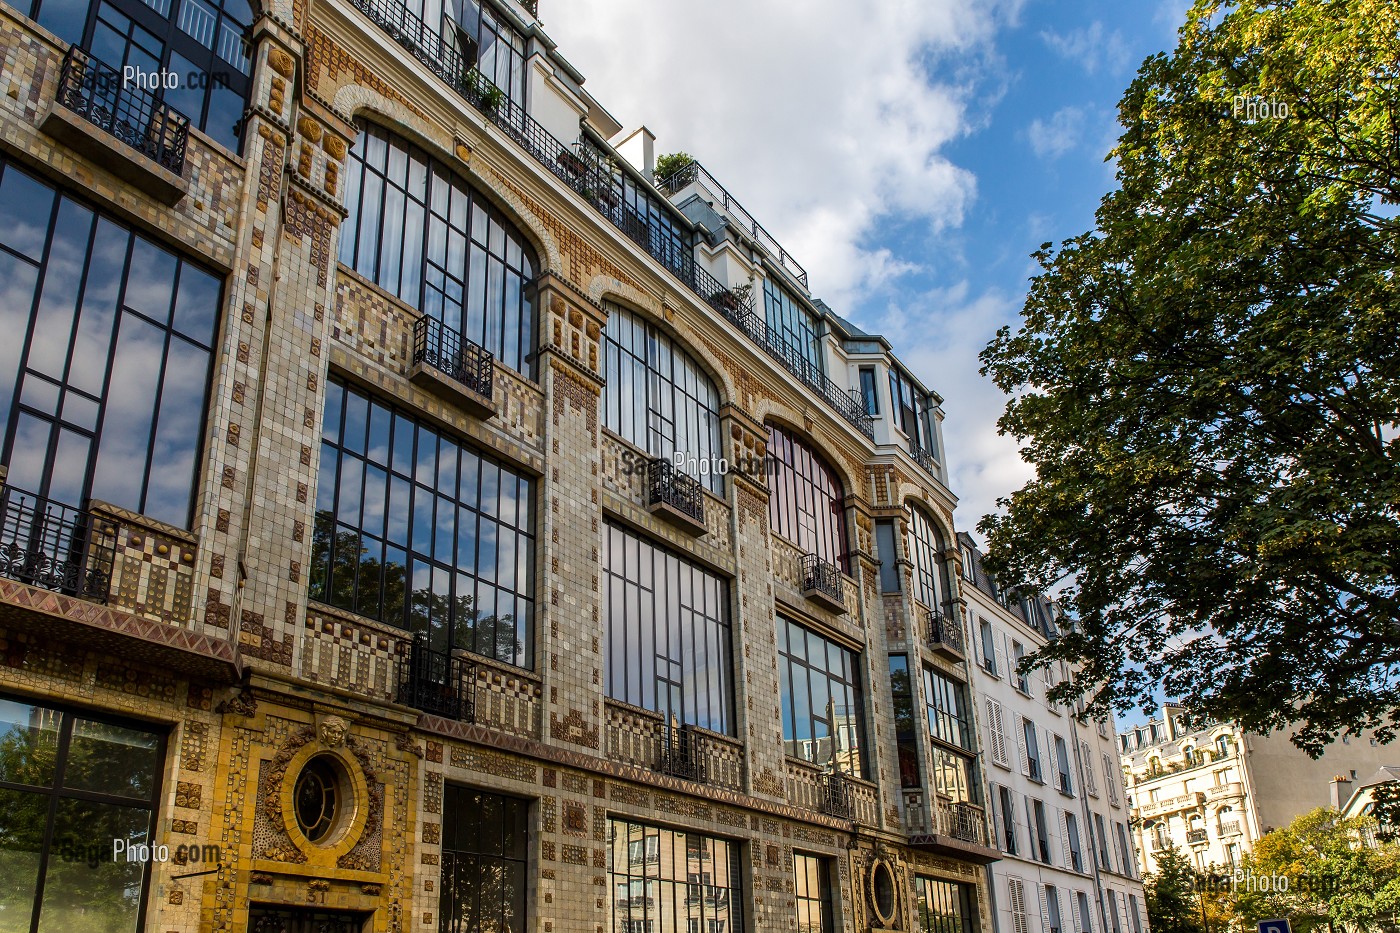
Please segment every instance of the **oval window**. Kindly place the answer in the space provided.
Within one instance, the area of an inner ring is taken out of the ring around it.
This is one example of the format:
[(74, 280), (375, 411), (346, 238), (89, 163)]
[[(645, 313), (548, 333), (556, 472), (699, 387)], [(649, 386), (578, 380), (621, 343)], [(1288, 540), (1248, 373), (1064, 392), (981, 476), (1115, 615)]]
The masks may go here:
[(308, 762), (298, 777), (294, 790), (294, 809), (298, 827), (310, 842), (319, 843), (326, 839), (336, 823), (340, 808), (340, 792), (342, 784), (340, 770), (329, 756), (317, 756)]
[(879, 861), (874, 864), (871, 877), (873, 900), (875, 911), (882, 923), (889, 923), (894, 919), (895, 907), (895, 886), (893, 874), (888, 864), (883, 861)]

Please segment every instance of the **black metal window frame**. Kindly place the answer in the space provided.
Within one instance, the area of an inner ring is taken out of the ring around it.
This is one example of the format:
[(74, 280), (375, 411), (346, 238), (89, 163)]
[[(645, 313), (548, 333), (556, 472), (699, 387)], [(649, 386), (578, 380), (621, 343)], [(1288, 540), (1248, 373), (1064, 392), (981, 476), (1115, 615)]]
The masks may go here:
[(669, 724), (673, 720), (727, 734), (735, 733), (732, 641), (728, 580), (681, 555), (610, 521), (604, 528), (603, 566), (605, 591), (605, 680), (608, 697), (663, 714)]
[(889, 375), (893, 414), (896, 424), (906, 435), (911, 445), (932, 456), (934, 460), (941, 462), (942, 456), (938, 446), (936, 428), (932, 414), (935, 403), (932, 396), (915, 386), (912, 379), (895, 366), (890, 366)]
[(797, 933), (832, 933), (834, 918), (831, 877), (832, 862), (830, 858), (794, 851), (794, 868)]
[(537, 256), (521, 228), (476, 187), (465, 180), (446, 163), (386, 127), (361, 119), (356, 124), (360, 133), (347, 158), (344, 185), (348, 215), (340, 236), (339, 261), (392, 295), (493, 354), (495, 360), (533, 380), (537, 373), (536, 341), (537, 311), (532, 284), (538, 269)]
[[(711, 929), (707, 921), (727, 922), (728, 926), (712, 927), (731, 933), (744, 933), (744, 906), (747, 900), (742, 881), (743, 850), (740, 842), (618, 818), (609, 818), (608, 876), (611, 930), (647, 930), (656, 933), (688, 933), (687, 920), (698, 920), (702, 929)], [(671, 917), (663, 916), (661, 907), (671, 905)]]
[[(439, 891), (439, 933), (472, 933), (485, 927), (505, 933), (525, 933), (528, 924), (527, 897), (530, 881), (528, 864), (531, 801), (449, 782), (443, 790), (442, 875)], [(500, 885), (493, 894), (485, 885), (488, 881)]]
[(1006, 785), (994, 784), (993, 796), (994, 828), (999, 834), (1000, 849), (1007, 854), (1016, 855), (1019, 851), (1019, 843), (1015, 815), (1016, 796)]
[(914, 902), (918, 933), (974, 933), (978, 928), (976, 886), (916, 874)]
[[(29, 930), (33, 933), (41, 929), (44, 896), (53, 859), (80, 863), (85, 870), (92, 870), (92, 860), (108, 864), (112, 863), (112, 839), (95, 839), (86, 833), (96, 828), (89, 824), (82, 827), (83, 835), (73, 835), (66, 850), (54, 836), (60, 803), (65, 800), (102, 806), (150, 812), (145, 828), (145, 843), (154, 846), (158, 830), (169, 729), (159, 725), (45, 700), (41, 700), (0, 692), (0, 701), (31, 707), (59, 716), (52, 776), (47, 786), (0, 779), (0, 794), (31, 794), (48, 799), (36, 873)], [(75, 724), (77, 720), (124, 729), (149, 735), (155, 740), (150, 791), (146, 799), (65, 786)], [(148, 904), (151, 861), (129, 863), (138, 867), (140, 893), (134, 929), (143, 929)]]
[(896, 533), (894, 519), (880, 519), (875, 522), (876, 532), (876, 544), (880, 559), (879, 579), (882, 593), (897, 593), (901, 591), (901, 575), (899, 571), (896, 547)]
[(880, 411), (877, 387), (877, 376), (875, 366), (861, 366), (858, 371), (861, 396), (866, 413), (874, 417), (879, 415)]
[[(483, 0), (449, 3), (442, 0), (413, 0), (404, 4), (407, 12), (421, 21), (428, 29), (437, 30), (445, 43), (460, 55), (464, 63), (475, 68), (506, 95), (508, 99), (523, 109), (526, 105), (526, 39)], [(448, 7), (458, 7), (454, 12)]]
[(824, 766), (834, 764), (834, 769), (860, 777), (865, 774), (864, 699), (860, 666), (860, 654), (780, 613), (777, 623), (783, 737), (786, 755)]
[(769, 472), (769, 518), (772, 531), (796, 544), (798, 548), (842, 569), (846, 570), (848, 540), (845, 511), (844, 488), (836, 471), (815, 448), (792, 432), (769, 422), (767, 451), (772, 467)]
[(605, 382), (602, 398), (603, 425), (653, 457), (669, 459), (679, 469), (718, 494), (724, 489), (720, 463), (723, 453), (720, 432), (720, 392), (706, 370), (679, 341), (642, 316), (612, 302), (603, 303), (609, 318), (602, 332)]
[[(69, 43), (89, 50), (91, 54), (121, 74), (124, 65), (174, 72), (179, 88), (153, 87), (152, 94), (190, 119), (191, 124), (236, 153), (240, 149), (243, 116), (251, 90), (252, 63), (246, 41), (255, 15), (248, 0), (90, 0), (82, 14), (74, 16), (71, 4), (56, 0), (29, 0), (27, 15)], [(218, 116), (216, 100), (235, 122), (225, 126), (210, 126)], [(225, 89), (229, 96), (214, 96)], [(131, 58), (133, 47), (139, 52)]]
[(902, 787), (921, 787), (921, 758), (916, 737), (917, 721), (913, 698), (913, 690), (907, 655), (893, 654), (889, 660), (898, 759)]
[(10, 301), (0, 311), (0, 424), (5, 427), (0, 462), (9, 466), (8, 484), (67, 506), (82, 508), (94, 497), (181, 527), (190, 527), (196, 503), (205, 423), (223, 295), (223, 280), (215, 273), (0, 157), (0, 278), (14, 295), (32, 281), (32, 295), (26, 307)]
[(802, 305), (800, 301), (778, 282), (770, 277), (764, 280), (763, 290), (766, 322), (770, 333), (776, 335), (779, 340), (797, 354), (801, 359), (821, 373), (825, 373), (825, 362), (823, 350), (823, 328), (820, 318)]
[[(535, 479), (528, 473), (478, 449), (408, 410), (368, 393), (333, 375), (327, 382), (310, 590), (311, 598), (414, 632), (430, 632), (430, 647), (439, 652), (461, 649), (522, 668), (532, 667), (534, 609)], [(401, 586), (390, 579), (390, 567), (403, 567)]]
[(968, 690), (966, 685), (928, 667), (923, 667), (924, 697), (931, 736), (955, 748), (976, 754), (976, 747), (973, 730)]
[(942, 556), (944, 549), (944, 538), (937, 524), (920, 507), (911, 504), (909, 508), (908, 530), (908, 545), (909, 557), (912, 564), (915, 595), (925, 606), (936, 612), (940, 611), (942, 603), (949, 598), (950, 592), (945, 565)]

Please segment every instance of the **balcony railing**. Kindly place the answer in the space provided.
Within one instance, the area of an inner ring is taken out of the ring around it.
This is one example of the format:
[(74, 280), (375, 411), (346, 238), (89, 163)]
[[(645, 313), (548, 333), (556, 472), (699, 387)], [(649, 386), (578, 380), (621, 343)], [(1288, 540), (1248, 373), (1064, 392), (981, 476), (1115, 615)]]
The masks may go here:
[(1073, 792), (1070, 774), (1063, 771), (1057, 771), (1057, 790), (1061, 793), (1067, 796), (1073, 796)]
[(808, 553), (801, 556), (800, 561), (804, 595), (823, 603), (835, 611), (845, 611), (845, 593), (844, 582), (840, 568), (815, 554)]
[(0, 575), (30, 585), (102, 603), (108, 602), (114, 562), (114, 549), (111, 535), (98, 533), (96, 520), (89, 512), (43, 498), (6, 485), (0, 492)]
[(528, 114), (525, 109), (468, 64), (461, 54), (402, 5), (385, 0), (353, 0), (356, 7), (436, 74), (536, 160), (584, 198), (595, 209), (654, 258), (692, 292), (740, 326), (758, 344), (828, 402), (841, 416), (868, 437), (874, 438), (873, 422), (857, 392), (842, 389), (780, 340), (770, 339), (764, 321), (754, 315), (752, 297), (742, 297), (722, 284), (696, 262), (692, 250), (676, 244), (617, 197), (612, 167), (601, 165), (594, 146), (583, 138), (569, 145), (559, 140)]
[(965, 641), (960, 620), (954, 607), (950, 605), (944, 607), (944, 612), (940, 614), (932, 610), (925, 610), (925, 622), (929, 647), (935, 650), (950, 652), (960, 659), (965, 656)]
[(821, 811), (831, 816), (848, 820), (853, 818), (854, 806), (852, 791), (846, 774), (840, 770), (824, 773), (820, 780), (821, 800), (820, 798)]
[(703, 530), (705, 524), (704, 511), (704, 495), (699, 481), (677, 468), (669, 458), (656, 458), (649, 463), (647, 473), (648, 507), (654, 511), (661, 510), (677, 513), (679, 517)]
[(444, 325), (435, 318), (424, 315), (414, 323), (413, 363), (434, 369), (488, 401), (493, 397), (494, 359), (493, 354)]
[(1238, 835), (1242, 834), (1241, 822), (1237, 821), (1220, 822), (1219, 829), (1219, 835), (1223, 836)]
[(675, 777), (698, 782), (706, 782), (704, 759), (699, 753), (698, 744), (693, 730), (685, 726), (679, 726), (673, 723), (662, 727), (656, 770)]
[(938, 832), (952, 837), (961, 841), (983, 846), (989, 845), (986, 822), (982, 811), (972, 805), (962, 802), (948, 804), (940, 802), (938, 806)]
[(920, 447), (911, 440), (909, 443), (908, 448), (912, 458), (927, 472), (936, 477), (938, 474), (938, 465), (932, 453)]
[(1186, 834), (1187, 844), (1204, 844), (1208, 842), (1208, 834), (1206, 829), (1189, 829)]
[(124, 81), (121, 73), (74, 45), (66, 54), (61, 68), (56, 99), (60, 105), (146, 156), (176, 175), (183, 175), (189, 128), (188, 118), (146, 91)]
[(673, 194), (677, 193), (693, 183), (709, 196), (705, 199), (714, 204), (718, 204), (743, 231), (757, 242), (774, 259), (806, 289), (808, 285), (808, 273), (742, 206), (699, 162), (692, 161), (677, 169), (668, 176), (657, 180), (657, 185)]
[(416, 635), (411, 645), (399, 691), (399, 703), (449, 719), (473, 722), (474, 718), (473, 692), (464, 688), (464, 684), (473, 682), (475, 678), (474, 666), (446, 652), (437, 651), (429, 647), (425, 634)]

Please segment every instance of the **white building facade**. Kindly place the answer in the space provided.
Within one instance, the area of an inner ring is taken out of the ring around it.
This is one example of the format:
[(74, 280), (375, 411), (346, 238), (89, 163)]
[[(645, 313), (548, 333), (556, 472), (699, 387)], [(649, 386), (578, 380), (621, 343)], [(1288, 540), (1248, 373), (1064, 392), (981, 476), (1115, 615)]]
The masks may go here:
[(1118, 760), (1118, 740), (1111, 723), (1082, 724), (1064, 707), (1048, 701), (1048, 689), (1064, 677), (1058, 672), (1017, 673), (1018, 662), (1057, 635), (1054, 607), (1045, 600), (1013, 602), (982, 568), (981, 555), (968, 535), (960, 534), (962, 592), (966, 598), (970, 661), (986, 767), (984, 778), (992, 841), (1002, 859), (987, 866), (996, 933), (1147, 933), (1147, 920), (1143, 888), (1131, 843), (1126, 791)]

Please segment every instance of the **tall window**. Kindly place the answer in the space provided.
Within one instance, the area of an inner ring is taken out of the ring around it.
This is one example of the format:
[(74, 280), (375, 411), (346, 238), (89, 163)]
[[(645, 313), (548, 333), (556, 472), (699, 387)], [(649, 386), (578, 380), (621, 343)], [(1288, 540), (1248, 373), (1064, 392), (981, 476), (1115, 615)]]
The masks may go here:
[(900, 591), (900, 576), (896, 546), (896, 536), (894, 522), (890, 520), (879, 520), (875, 522), (876, 532), (876, 542), (880, 559), (880, 572), (881, 592), (886, 593), (896, 593)]
[(605, 380), (602, 403), (604, 425), (651, 456), (667, 458), (716, 492), (722, 489), (722, 477), (717, 464), (722, 455), (719, 425), (719, 392), (707, 374), (679, 344), (639, 316), (609, 302), (609, 318), (603, 333)]
[(806, 309), (788, 292), (771, 278), (764, 281), (765, 318), (770, 337), (782, 343), (791, 355), (799, 359), (818, 373), (824, 372), (821, 325), (816, 315)]
[(918, 921), (918, 933), (973, 933), (977, 928), (975, 886), (921, 876), (915, 876), (915, 910)]
[(911, 379), (897, 368), (890, 367), (890, 387), (896, 422), (906, 435), (911, 445), (927, 452), (940, 460), (935, 423), (932, 412), (935, 404), (931, 396), (916, 387)]
[(345, 179), (346, 206), (350, 214), (340, 230), (340, 261), (418, 310), (491, 352), (501, 363), (534, 378), (535, 303), (527, 285), (535, 276), (535, 263), (528, 244), (516, 226), (452, 170), (417, 147), (375, 125), (360, 122), (361, 134), (347, 159)]
[(711, 933), (743, 933), (745, 897), (741, 887), (741, 851), (738, 844), (722, 839), (621, 820), (610, 820), (608, 865), (613, 930), (642, 933)]
[(159, 71), (173, 72), (179, 87), (153, 92), (190, 119), (191, 124), (231, 150), (239, 150), (240, 124), (250, 89), (251, 64), (246, 38), (254, 17), (249, 0), (20, 0), (19, 8), (67, 42), (89, 49), (93, 55), (118, 72), (129, 66), (149, 75)]
[(498, 461), (480, 453), (405, 412), (334, 379), (328, 383), (312, 556), (311, 597), (414, 632), (427, 632), (436, 651), (455, 647), (519, 666), (530, 666), (532, 651), (533, 595), (533, 480)]
[(780, 427), (770, 424), (768, 428), (768, 451), (774, 462), (774, 469), (769, 478), (770, 493), (769, 506), (770, 523), (774, 532), (788, 538), (804, 551), (815, 554), (828, 562), (845, 568), (847, 539), (844, 509), (844, 491), (835, 470), (808, 444)]
[(1029, 719), (1021, 718), (1020, 750), (1022, 755), (1022, 760), (1025, 764), (1024, 773), (1033, 780), (1044, 783), (1044, 771), (1042, 765), (1036, 725)]
[(728, 586), (722, 578), (657, 545), (610, 524), (606, 528), (603, 561), (606, 577), (607, 643), (605, 657), (608, 696), (662, 713), (666, 718), (726, 733), (733, 732), (731, 634), (728, 610)]
[(879, 407), (877, 391), (876, 371), (874, 367), (866, 367), (859, 368), (860, 388), (863, 406), (867, 414), (876, 417), (879, 413)]
[(979, 634), (980, 638), (983, 669), (993, 676), (998, 676), (995, 652), (994, 632), (991, 624), (986, 618), (979, 618)]
[(923, 668), (925, 701), (930, 733), (935, 740), (933, 752), (935, 789), (957, 801), (980, 803), (981, 799), (967, 687), (929, 668)]
[(1067, 744), (1063, 738), (1057, 735), (1053, 739), (1055, 756), (1058, 769), (1058, 779), (1057, 788), (1067, 795), (1073, 795), (1073, 789), (1068, 748)]
[(1016, 855), (1019, 850), (1017, 824), (1015, 814), (1015, 796), (1005, 785), (994, 785), (993, 797), (994, 825), (999, 834), (999, 842), (1003, 851), (1008, 854)]
[(127, 845), (151, 844), (155, 826), (164, 751), (164, 736), (149, 726), (65, 711), (24, 700), (0, 697), (0, 923), (5, 931), (72, 930), (135, 931), (142, 925), (150, 862), (113, 858), (114, 840)]
[(497, 933), (523, 933), (526, 929), (526, 896), (529, 801), (450, 784), (444, 788), (439, 912), (441, 933), (475, 933), (480, 930), (491, 930)]
[(890, 670), (901, 786), (906, 787), (920, 787), (920, 776), (919, 755), (915, 730), (917, 721), (914, 713), (913, 692), (907, 657), (903, 655), (890, 655)]
[(944, 542), (942, 534), (935, 523), (917, 505), (909, 508), (909, 556), (914, 568), (913, 575), (915, 595), (926, 607), (938, 611), (943, 600), (951, 597), (944, 564), (941, 557)]
[(1051, 864), (1051, 854), (1048, 829), (1047, 816), (1043, 802), (1032, 798), (1031, 808), (1034, 836), (1038, 860), (1046, 864)]
[(834, 916), (832, 905), (829, 860), (815, 856), (794, 852), (794, 871), (796, 891), (797, 924), (796, 929), (799, 933), (832, 933)]
[(184, 528), (190, 526), (215, 333), (221, 300), (221, 283), (212, 274), (0, 159), (0, 407), (0, 424), (5, 432), (0, 458), (9, 468), (7, 485), (77, 507), (94, 497)]
[(864, 774), (862, 753), (863, 719), (863, 697), (859, 673), (859, 655), (783, 617), (777, 619), (783, 729), (786, 754), (859, 776)]
[(1048, 928), (1047, 933), (1061, 933), (1062, 924), (1058, 891), (1054, 885), (1046, 884), (1043, 889), (1043, 893), (1048, 921)]
[(1071, 867), (1077, 872), (1084, 872), (1081, 841), (1076, 817), (1074, 813), (1065, 810), (1065, 825), (1071, 860)]
[(1083, 892), (1076, 892), (1075, 896), (1078, 908), (1079, 922), (1079, 929), (1080, 933), (1093, 933), (1094, 929), (1088, 896)]
[(525, 40), (497, 16), (490, 7), (475, 0), (406, 0), (404, 5), (411, 15), (420, 19), (430, 30), (439, 35), (462, 56), (464, 62), (475, 67), (506, 94), (509, 99), (521, 107), (525, 106)]

